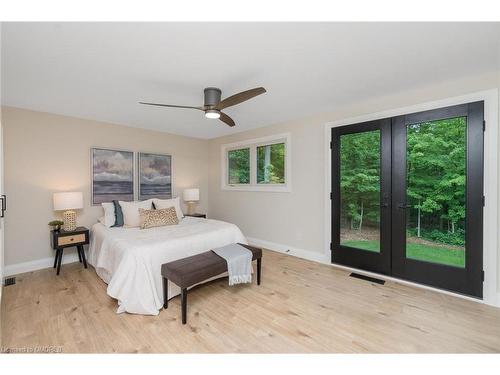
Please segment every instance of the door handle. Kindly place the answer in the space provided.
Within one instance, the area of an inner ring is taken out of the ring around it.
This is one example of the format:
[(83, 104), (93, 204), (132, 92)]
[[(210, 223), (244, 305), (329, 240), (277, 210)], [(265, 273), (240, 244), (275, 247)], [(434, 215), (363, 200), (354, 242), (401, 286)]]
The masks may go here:
[(408, 205), (404, 203), (400, 203), (396, 206), (400, 209), (404, 209), (411, 208), (411, 205)]
[(3, 218), (5, 216), (5, 212), (7, 208), (6, 205), (6, 199), (7, 201), (6, 195), (1, 195), (0, 198), (1, 202), (0, 213), (0, 218)]
[(380, 202), (380, 207), (383, 208), (388, 208), (389, 206), (390, 205), (386, 202), (382, 202), (381, 204)]

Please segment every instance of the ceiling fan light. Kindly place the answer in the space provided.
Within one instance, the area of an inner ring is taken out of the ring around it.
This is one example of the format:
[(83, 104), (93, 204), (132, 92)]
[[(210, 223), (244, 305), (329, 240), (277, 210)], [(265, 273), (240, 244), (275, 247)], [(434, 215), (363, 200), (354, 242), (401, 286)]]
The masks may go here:
[(220, 111), (216, 110), (209, 110), (205, 111), (205, 117), (211, 119), (219, 119), (220, 117)]

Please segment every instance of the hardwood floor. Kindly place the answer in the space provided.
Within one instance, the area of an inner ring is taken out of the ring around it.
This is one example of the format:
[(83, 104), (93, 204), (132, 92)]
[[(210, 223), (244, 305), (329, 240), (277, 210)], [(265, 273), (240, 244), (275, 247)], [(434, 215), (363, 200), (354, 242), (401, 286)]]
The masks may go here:
[(16, 285), (4, 288), (2, 312), (3, 349), (14, 351), (18, 348), (49, 346), (67, 352), (163, 352), (174, 353), (197, 352), (270, 352), (277, 353), (306, 352), (500, 352), (500, 309), (442, 294), (390, 282), (382, 286), (349, 277), (347, 271), (265, 250), (263, 258), (263, 277), (261, 287), (254, 284), (229, 287), (226, 279), (218, 280), (190, 292), (188, 299), (188, 324), (180, 325), (180, 302), (178, 296), (169, 302), (169, 308), (160, 312), (159, 316), (144, 316), (115, 313), (117, 302), (106, 295), (106, 286), (97, 276), (91, 267), (86, 270), (78, 263), (64, 266), (59, 277), (50, 269), (19, 275)]

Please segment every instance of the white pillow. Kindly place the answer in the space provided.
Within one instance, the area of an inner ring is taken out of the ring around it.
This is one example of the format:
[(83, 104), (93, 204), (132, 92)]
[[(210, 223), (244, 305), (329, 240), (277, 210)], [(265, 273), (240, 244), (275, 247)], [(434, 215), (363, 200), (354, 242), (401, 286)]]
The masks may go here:
[(103, 221), (101, 221), (105, 226), (110, 227), (114, 225), (116, 220), (114, 203), (113, 205), (112, 201), (111, 203), (102, 203), (102, 206), (104, 210), (104, 214)]
[(184, 215), (180, 206), (180, 199), (181, 198), (178, 197), (171, 199), (161, 199), (153, 198), (153, 203), (156, 209), (163, 209), (171, 207), (175, 207), (176, 212), (179, 222), (183, 217), (184, 219)]
[(98, 222), (103, 223), (101, 224), (105, 225), (105, 217), (103, 216), (98, 218)]
[(150, 200), (129, 202), (119, 201), (119, 203), (122, 209), (124, 222), (124, 226), (129, 227), (140, 227), (140, 221), (139, 208), (146, 209), (152, 209), (152, 199), (148, 199)]

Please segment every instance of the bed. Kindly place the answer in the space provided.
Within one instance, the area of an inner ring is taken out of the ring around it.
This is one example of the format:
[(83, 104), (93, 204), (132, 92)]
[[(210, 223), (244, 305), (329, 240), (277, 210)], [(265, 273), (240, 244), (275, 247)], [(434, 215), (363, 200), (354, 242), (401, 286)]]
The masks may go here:
[[(124, 312), (149, 315), (157, 315), (163, 304), (161, 265), (167, 262), (190, 256), (232, 243), (247, 243), (246, 239), (236, 225), (221, 221), (191, 217), (185, 217), (176, 225), (153, 228), (142, 230), (138, 228), (109, 228), (100, 223), (93, 225), (91, 232), (91, 240), (89, 250), (89, 263), (93, 265), (99, 277), (108, 285), (106, 294), (118, 300), (117, 314)], [(167, 295), (171, 298), (180, 294), (180, 290), (175, 284), (169, 283)]]

